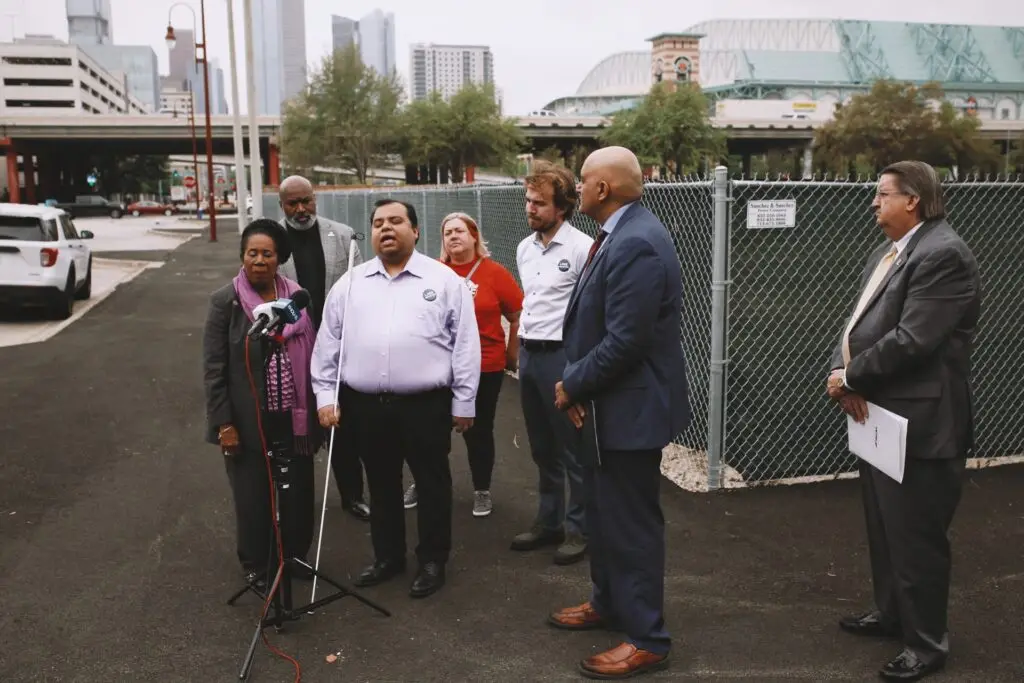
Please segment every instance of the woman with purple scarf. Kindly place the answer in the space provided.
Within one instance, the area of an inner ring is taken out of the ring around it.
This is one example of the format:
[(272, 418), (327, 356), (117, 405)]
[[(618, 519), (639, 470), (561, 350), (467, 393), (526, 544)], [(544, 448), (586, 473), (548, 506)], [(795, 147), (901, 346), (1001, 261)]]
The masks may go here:
[(294, 507), (282, 519), (281, 532), (285, 555), (305, 560), (313, 540), (315, 483), (313, 456), (323, 442), (310, 381), (310, 362), (316, 334), (307, 311), (302, 311), (299, 322), (286, 325), (279, 335), (284, 339), (276, 353), (246, 335), (254, 320), (253, 309), (263, 303), (291, 297), (300, 285), (278, 274), (278, 266), (291, 256), (287, 235), (278, 222), (260, 218), (246, 226), (241, 237), (241, 268), (232, 282), (212, 293), (204, 332), (203, 345), (208, 442), (218, 445), (224, 458), (235, 507), (238, 558), (250, 582), (264, 586), (268, 570), (272, 579), (278, 563), (270, 503), (270, 481), (265, 456), (264, 431), (284, 429), (293, 447), (291, 494)]

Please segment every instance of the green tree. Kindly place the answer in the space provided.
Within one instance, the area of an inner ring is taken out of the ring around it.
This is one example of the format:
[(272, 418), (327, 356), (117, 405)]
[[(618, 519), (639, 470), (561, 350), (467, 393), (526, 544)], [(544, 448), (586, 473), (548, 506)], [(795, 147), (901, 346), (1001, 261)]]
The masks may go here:
[(143, 194), (158, 194), (162, 188), (164, 193), (170, 193), (170, 177), (167, 157), (156, 155), (136, 155), (126, 156), (110, 152), (95, 154), (90, 160), (97, 177), (96, 190), (104, 195), (119, 194), (130, 194), (136, 196)]
[(398, 139), (396, 147), (406, 164), (442, 166), (447, 163), (448, 154), (447, 143), (450, 137), (449, 126), (451, 117), (449, 104), (442, 98), (439, 92), (433, 90), (427, 99), (414, 101), (407, 105), (402, 113), (398, 130)]
[(654, 86), (649, 93), (635, 108), (618, 113), (614, 117), (611, 125), (600, 137), (602, 144), (623, 146), (631, 149), (646, 164), (656, 164), (677, 175), (698, 170), (703, 158), (720, 159), (725, 153), (725, 137), (711, 125), (709, 103), (697, 84), (675, 84), (659, 83)]
[(855, 95), (847, 104), (837, 106), (834, 118), (817, 130), (814, 140), (816, 163), (820, 168), (840, 173), (848, 169), (876, 173), (890, 163), (903, 159), (919, 159), (940, 168), (958, 166), (961, 171), (988, 170), (1000, 163), (992, 144), (979, 136), (980, 122), (976, 117), (962, 114), (943, 98), (943, 90), (938, 84), (930, 83), (921, 86), (888, 80), (876, 81), (869, 92)]
[(403, 90), (397, 76), (383, 76), (361, 63), (356, 46), (327, 55), (313, 74), (309, 86), (286, 106), (282, 124), (282, 151), (288, 165), (309, 170), (316, 166), (334, 166), (352, 169), (360, 183), (365, 183), (370, 168), (384, 161), (395, 142)]
[(398, 146), (407, 164), (435, 164), (449, 168), (453, 182), (462, 182), (465, 170), (468, 166), (483, 167), (502, 167), (523, 147), (524, 137), (514, 122), (501, 116), (492, 84), (481, 86), (467, 85), (447, 102), (434, 92), (428, 99), (412, 103), (403, 111), (400, 140)]

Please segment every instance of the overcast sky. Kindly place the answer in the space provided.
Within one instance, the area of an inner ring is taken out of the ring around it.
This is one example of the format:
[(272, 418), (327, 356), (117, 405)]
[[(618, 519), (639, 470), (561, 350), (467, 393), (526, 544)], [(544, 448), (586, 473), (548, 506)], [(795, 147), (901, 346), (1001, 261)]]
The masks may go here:
[[(1019, 0), (867, 0), (719, 0), (709, 3), (684, 3), (661, 0), (525, 0), (498, 3), (485, 0), (391, 0), (387, 2), (356, 0), (306, 0), (307, 61), (314, 65), (330, 50), (332, 13), (357, 19), (376, 8), (396, 14), (396, 56), (400, 73), (407, 76), (410, 43), (420, 42), (488, 44), (494, 54), (496, 84), (504, 90), (506, 114), (523, 114), (561, 96), (573, 94), (584, 77), (602, 58), (618, 51), (648, 49), (645, 39), (662, 32), (681, 31), (698, 22), (718, 18), (832, 18), (1024, 26), (1024, 3)], [(156, 50), (162, 74), (167, 72), (167, 49), (164, 41), (168, 12), (175, 0), (111, 0), (114, 43), (131, 45), (148, 44)], [(46, 33), (67, 39), (65, 0), (0, 0), (0, 40), (9, 40), (11, 34)], [(226, 98), (231, 102), (226, 0), (205, 0), (211, 59), (217, 58), (225, 72)], [(245, 97), (242, 0), (234, 0), (240, 93), (244, 111)], [(193, 15), (179, 6), (172, 14), (174, 26), (190, 29)], [(199, 0), (186, 0), (198, 14)]]

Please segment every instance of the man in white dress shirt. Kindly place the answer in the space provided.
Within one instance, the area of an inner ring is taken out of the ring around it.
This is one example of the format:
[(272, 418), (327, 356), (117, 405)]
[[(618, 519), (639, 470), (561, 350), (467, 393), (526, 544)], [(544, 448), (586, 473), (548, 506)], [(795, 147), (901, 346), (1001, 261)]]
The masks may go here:
[[(407, 461), (417, 486), (419, 543), (415, 550), (420, 567), (409, 594), (423, 598), (437, 591), (445, 583), (445, 567), (451, 550), (452, 486), (449, 459), (452, 426), (460, 433), (472, 426), (481, 364), (480, 344), (472, 294), (450, 267), (415, 250), (419, 232), (414, 206), (386, 198), (376, 203), (372, 219), (372, 245), (377, 256), (342, 276), (329, 293), (310, 366), (321, 425), (327, 428), (342, 424), (364, 464), (372, 502), (370, 525), (375, 561), (354, 581), (357, 586), (375, 585), (404, 572), (406, 560), (405, 520), (402, 499), (402, 467)], [(335, 395), (343, 326), (345, 330), (343, 356), (340, 360), (340, 392)]]
[(584, 558), (587, 544), (585, 513), (586, 497), (583, 482), (583, 471), (572, 445), (578, 438), (566, 415), (555, 407), (555, 388), (566, 366), (566, 356), (562, 344), (563, 319), (572, 291), (583, 270), (593, 239), (569, 223), (578, 202), (575, 178), (569, 169), (542, 160), (535, 163), (526, 179), (526, 217), (533, 234), (521, 241), (517, 248), (517, 265), (525, 295), (519, 328), (520, 344), (519, 369), (521, 401), (533, 458), (539, 473), (539, 509), (532, 528), (515, 537), (511, 545), (512, 550), (527, 551), (558, 544), (554, 557), (555, 564), (571, 564)]

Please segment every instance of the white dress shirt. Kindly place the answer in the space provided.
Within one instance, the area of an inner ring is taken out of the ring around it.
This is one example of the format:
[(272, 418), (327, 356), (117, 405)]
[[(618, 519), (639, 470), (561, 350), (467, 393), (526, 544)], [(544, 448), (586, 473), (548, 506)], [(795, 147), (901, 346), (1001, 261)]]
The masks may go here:
[[(341, 361), (341, 383), (356, 391), (373, 394), (385, 393), (410, 394), (450, 387), (453, 393), (452, 416), (475, 417), (475, 404), (481, 365), (480, 340), (472, 296), (462, 279), (450, 267), (415, 251), (403, 271), (391, 278), (378, 257), (354, 268), (339, 279), (328, 294), (311, 364), (312, 384), (319, 409), (336, 403), (335, 391), (342, 331), (345, 326), (344, 357)], [(352, 280), (351, 301), (346, 301), (350, 276)]]
[(523, 309), (520, 316), (519, 338), (534, 341), (561, 341), (564, 315), (575, 284), (582, 273), (593, 239), (567, 222), (563, 223), (545, 248), (538, 232), (522, 240), (517, 247), (516, 260), (524, 292)]

